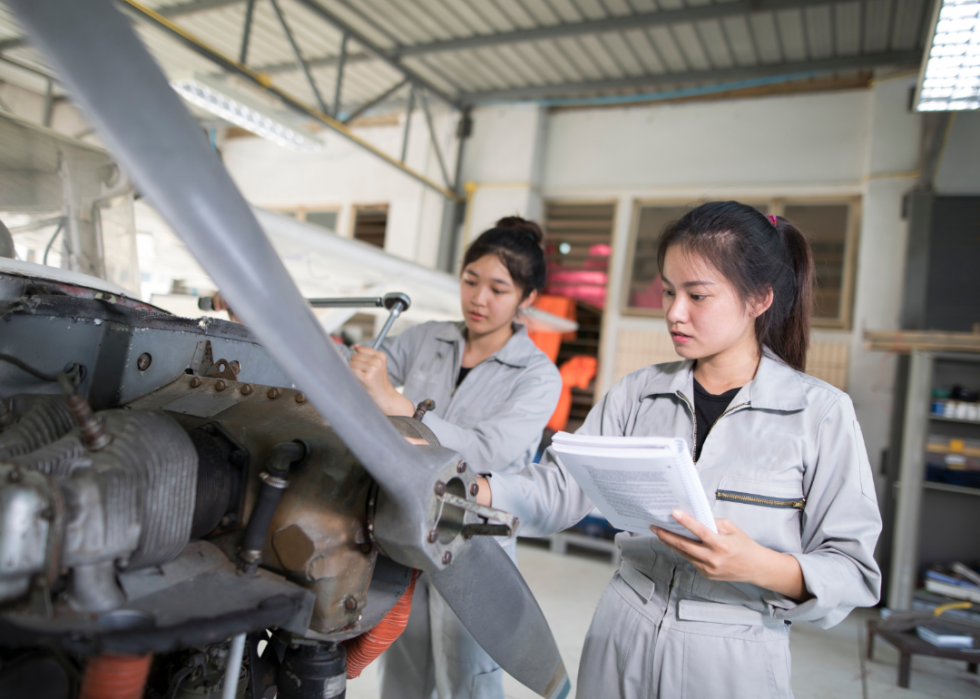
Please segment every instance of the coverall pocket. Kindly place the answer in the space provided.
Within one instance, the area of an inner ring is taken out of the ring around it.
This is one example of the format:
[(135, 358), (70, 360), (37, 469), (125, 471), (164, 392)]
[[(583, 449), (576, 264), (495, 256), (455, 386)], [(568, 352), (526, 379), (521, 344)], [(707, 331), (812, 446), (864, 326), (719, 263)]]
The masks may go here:
[(805, 505), (801, 482), (774, 482), (732, 478), (722, 478), (716, 491), (713, 512), (714, 517), (729, 519), (760, 545), (785, 553), (797, 553), (801, 551), (801, 514)]

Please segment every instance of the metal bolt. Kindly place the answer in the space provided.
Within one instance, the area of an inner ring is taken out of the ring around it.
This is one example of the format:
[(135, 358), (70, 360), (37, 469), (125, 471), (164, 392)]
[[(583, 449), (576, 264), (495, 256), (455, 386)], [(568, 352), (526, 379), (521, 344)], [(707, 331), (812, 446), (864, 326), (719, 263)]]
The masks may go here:
[(280, 389), (274, 387), (269, 389), (267, 393), (268, 398), (273, 400), (277, 398), (281, 395)]
[(254, 389), (251, 384), (244, 384), (241, 388), (241, 393), (244, 395), (248, 395), (252, 394)]
[(201, 386), (202, 382), (200, 378), (199, 377), (195, 377), (191, 379), (190, 384), (191, 387), (194, 388)]
[(150, 367), (152, 360), (152, 356), (148, 353), (143, 353), (138, 357), (137, 362), (137, 367), (140, 371), (144, 371)]
[(304, 394), (300, 392), (295, 395), (295, 400), (298, 404), (302, 404), (306, 402), (306, 398)]
[(201, 430), (207, 434), (212, 434), (216, 431), (214, 425), (209, 423), (202, 426)]
[(427, 539), (429, 543), (435, 543), (438, 539), (438, 531), (434, 529), (428, 533)]
[(240, 373), (241, 369), (241, 363), (237, 360), (232, 360), (229, 365), (231, 369), (236, 375), (236, 376)]
[(452, 559), (452, 553), (448, 551), (447, 551), (443, 553), (442, 561), (444, 565), (448, 565), (451, 563)]
[(227, 383), (223, 380), (219, 380), (215, 382), (215, 390), (220, 392), (227, 388)]
[(358, 602), (355, 597), (349, 596), (345, 601), (344, 605), (346, 609), (351, 610), (351, 611), (356, 610), (358, 606)]
[(445, 494), (446, 490), (446, 485), (443, 481), (438, 481), (435, 485), (434, 490), (437, 496), (441, 496)]
[(465, 472), (467, 468), (467, 464), (468, 463), (460, 461), (457, 465), (456, 469), (457, 473), (461, 474)]
[(470, 495), (474, 497), (478, 495), (479, 491), (479, 484), (477, 483), (473, 483), (470, 487)]
[(9, 482), (14, 483), (18, 482), (22, 479), (22, 475), (18, 467), (9, 472), (7, 479)]
[(237, 518), (234, 514), (228, 514), (223, 517), (220, 521), (220, 526), (225, 527), (232, 526), (230, 525), (234, 524)]
[(362, 553), (367, 554), (371, 553), (373, 548), (370, 543), (363, 543), (359, 546)]

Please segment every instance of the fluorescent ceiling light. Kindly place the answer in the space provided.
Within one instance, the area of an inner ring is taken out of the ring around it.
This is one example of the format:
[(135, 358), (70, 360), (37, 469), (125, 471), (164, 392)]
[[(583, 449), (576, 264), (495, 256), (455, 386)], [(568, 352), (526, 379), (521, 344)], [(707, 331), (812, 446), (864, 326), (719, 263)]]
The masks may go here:
[(928, 51), (924, 59), (917, 88), (916, 107), (917, 111), (942, 111), (971, 110), (980, 108), (980, 0), (938, 0), (932, 23), (933, 31)]
[(172, 80), (170, 84), (184, 99), (246, 130), (286, 148), (303, 151), (320, 151), (324, 145), (322, 141), (305, 130), (300, 119), (293, 119), (287, 114), (280, 114), (246, 95), (233, 90), (219, 79), (207, 75), (195, 74), (189, 77)]

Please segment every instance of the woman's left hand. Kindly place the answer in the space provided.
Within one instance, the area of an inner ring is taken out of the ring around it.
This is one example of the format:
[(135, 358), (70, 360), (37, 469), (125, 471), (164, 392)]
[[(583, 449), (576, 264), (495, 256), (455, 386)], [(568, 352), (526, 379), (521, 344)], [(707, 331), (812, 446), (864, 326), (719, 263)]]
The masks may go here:
[(698, 542), (651, 525), (651, 530), (665, 546), (689, 560), (702, 575), (711, 580), (734, 582), (748, 582), (798, 600), (805, 599), (808, 595), (799, 563), (795, 557), (772, 550), (759, 544), (728, 519), (716, 519), (717, 535), (692, 516), (680, 511), (674, 511), (672, 515), (676, 521), (702, 540)]
[(401, 395), (392, 385), (389, 379), (387, 369), (387, 356), (384, 352), (367, 347), (356, 345), (353, 348), (355, 353), (351, 356), (350, 366), (355, 375), (381, 410), (387, 415), (395, 415), (412, 416), (415, 410), (413, 405), (409, 399)]

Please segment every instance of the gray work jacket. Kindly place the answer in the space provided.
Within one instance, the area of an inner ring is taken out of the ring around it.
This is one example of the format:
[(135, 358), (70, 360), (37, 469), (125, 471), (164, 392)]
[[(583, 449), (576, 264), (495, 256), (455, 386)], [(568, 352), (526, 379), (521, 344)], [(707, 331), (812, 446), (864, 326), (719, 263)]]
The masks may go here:
[[(849, 396), (824, 382), (791, 369), (766, 348), (754, 379), (741, 388), (725, 413), (713, 425), (696, 466), (715, 518), (728, 518), (760, 544), (798, 558), (811, 599), (801, 603), (750, 584), (711, 581), (698, 574), (691, 563), (674, 555), (652, 535), (621, 533), (615, 537), (624, 557), (620, 577), (644, 599), (652, 599), (658, 580), (667, 580), (687, 599), (738, 605), (761, 612), (771, 619), (811, 621), (824, 628), (841, 622), (854, 607), (874, 606), (880, 595), (880, 571), (872, 555), (882, 526), (872, 476), (861, 431)], [(579, 434), (682, 437), (694, 448), (696, 429), (693, 402), (693, 364), (690, 360), (647, 367), (623, 377), (593, 409)], [(592, 504), (549, 448), (540, 464), (531, 464), (518, 474), (495, 474), (491, 480), (493, 506), (519, 516), (523, 535), (542, 536), (570, 527), (590, 511)]]
[(456, 388), (465, 342), (465, 322), (432, 322), (417, 325), (384, 342), (381, 348), (386, 354), (389, 377), (394, 386), (404, 386), (403, 393), (414, 405), (430, 397), (437, 405), (422, 420), (435, 434), (443, 446), (460, 452), (478, 472), (505, 472), (518, 470), (533, 459), (544, 429), (556, 406), (562, 387), (561, 377), (554, 363), (533, 344), (524, 325), (515, 324), (513, 335), (499, 351), (471, 369), (464, 381)]

